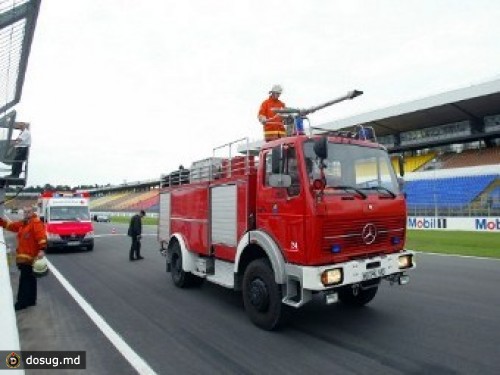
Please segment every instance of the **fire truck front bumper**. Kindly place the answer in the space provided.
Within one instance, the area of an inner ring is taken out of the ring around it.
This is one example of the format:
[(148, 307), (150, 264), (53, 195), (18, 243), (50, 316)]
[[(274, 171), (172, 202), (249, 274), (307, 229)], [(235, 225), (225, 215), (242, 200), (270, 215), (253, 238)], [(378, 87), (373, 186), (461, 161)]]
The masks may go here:
[(320, 266), (304, 266), (289, 264), (286, 265), (286, 270), (288, 282), (293, 281), (299, 282), (301, 290), (318, 291), (326, 291), (346, 285), (358, 284), (362, 285), (372, 285), (376, 282), (376, 286), (381, 279), (386, 279), (392, 282), (396, 282), (402, 285), (409, 283), (409, 276), (405, 273), (409, 270), (415, 268), (415, 255), (413, 251), (406, 250), (397, 253), (350, 261), (343, 263)]

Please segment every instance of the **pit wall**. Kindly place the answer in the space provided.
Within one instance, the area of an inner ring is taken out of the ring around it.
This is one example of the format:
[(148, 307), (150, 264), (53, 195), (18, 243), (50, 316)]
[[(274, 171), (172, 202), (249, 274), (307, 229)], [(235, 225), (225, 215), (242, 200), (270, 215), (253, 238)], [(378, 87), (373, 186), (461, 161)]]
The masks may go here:
[[(0, 351), (20, 351), (20, 345), (16, 317), (13, 305), (13, 299), (6, 248), (3, 231), (0, 227), (0, 333)], [(5, 361), (5, 358), (0, 358), (1, 361)], [(16, 371), (15, 371), (12, 373), (21, 373)]]

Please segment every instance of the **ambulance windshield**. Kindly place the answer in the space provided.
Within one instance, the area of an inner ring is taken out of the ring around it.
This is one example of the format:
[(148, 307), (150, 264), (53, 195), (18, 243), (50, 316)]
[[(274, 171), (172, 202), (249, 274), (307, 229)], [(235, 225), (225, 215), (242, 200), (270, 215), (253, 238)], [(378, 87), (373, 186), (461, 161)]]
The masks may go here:
[(59, 206), (50, 208), (49, 219), (51, 221), (90, 221), (90, 215), (88, 207), (82, 206)]

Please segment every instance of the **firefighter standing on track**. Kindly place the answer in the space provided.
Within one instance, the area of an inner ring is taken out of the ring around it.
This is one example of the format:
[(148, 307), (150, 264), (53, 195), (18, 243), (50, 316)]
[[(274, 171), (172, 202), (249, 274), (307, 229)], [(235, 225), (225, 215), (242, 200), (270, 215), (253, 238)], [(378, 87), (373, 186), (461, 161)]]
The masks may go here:
[(141, 245), (142, 227), (142, 219), (146, 214), (144, 210), (141, 210), (140, 212), (132, 217), (130, 221), (128, 232), (128, 236), (130, 236), (132, 240), (131, 248), (129, 255), (129, 260), (131, 261), (145, 259), (140, 254)]
[(16, 263), (20, 271), (20, 275), (17, 298), (15, 305), (15, 310), (21, 310), (36, 305), (37, 295), (37, 283), (36, 278), (33, 272), (33, 262), (37, 259), (43, 257), (47, 242), (45, 227), (43, 223), (35, 213), (33, 207), (27, 206), (23, 208), (24, 217), (23, 220), (13, 222), (0, 218), (0, 226), (12, 232), (16, 232), (18, 243), (16, 253)]
[(270, 96), (261, 105), (258, 114), (258, 120), (262, 123), (264, 132), (264, 138), (266, 142), (287, 136), (281, 116), (277, 115), (272, 109), (281, 109), (285, 107), (285, 104), (278, 99), (283, 90), (282, 85), (274, 85), (269, 92)]

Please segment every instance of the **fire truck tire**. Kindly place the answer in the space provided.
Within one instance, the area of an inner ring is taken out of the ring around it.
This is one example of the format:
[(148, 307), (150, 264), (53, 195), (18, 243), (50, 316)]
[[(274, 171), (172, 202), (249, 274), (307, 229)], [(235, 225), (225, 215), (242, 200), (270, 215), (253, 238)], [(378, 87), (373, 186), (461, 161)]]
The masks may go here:
[(89, 251), (93, 251), (94, 247), (93, 243), (92, 245), (89, 245), (85, 248)]
[(243, 278), (243, 285), (242, 290), (245, 309), (251, 321), (257, 326), (266, 330), (273, 330), (282, 326), (285, 320), (285, 306), (281, 303), (282, 297), (280, 286), (276, 284), (273, 271), (267, 259), (258, 259), (251, 262), (246, 269)]
[(182, 269), (182, 252), (178, 243), (176, 243), (172, 246), (171, 253), (171, 275), (174, 285), (180, 288), (188, 288), (188, 287), (201, 285), (203, 283), (204, 279), (187, 272)]
[(361, 290), (363, 289), (358, 289), (355, 295), (354, 290), (350, 284), (341, 288), (338, 294), (339, 300), (343, 303), (347, 305), (359, 307), (363, 306), (369, 303), (375, 296), (378, 290), (378, 286), (369, 289)]

